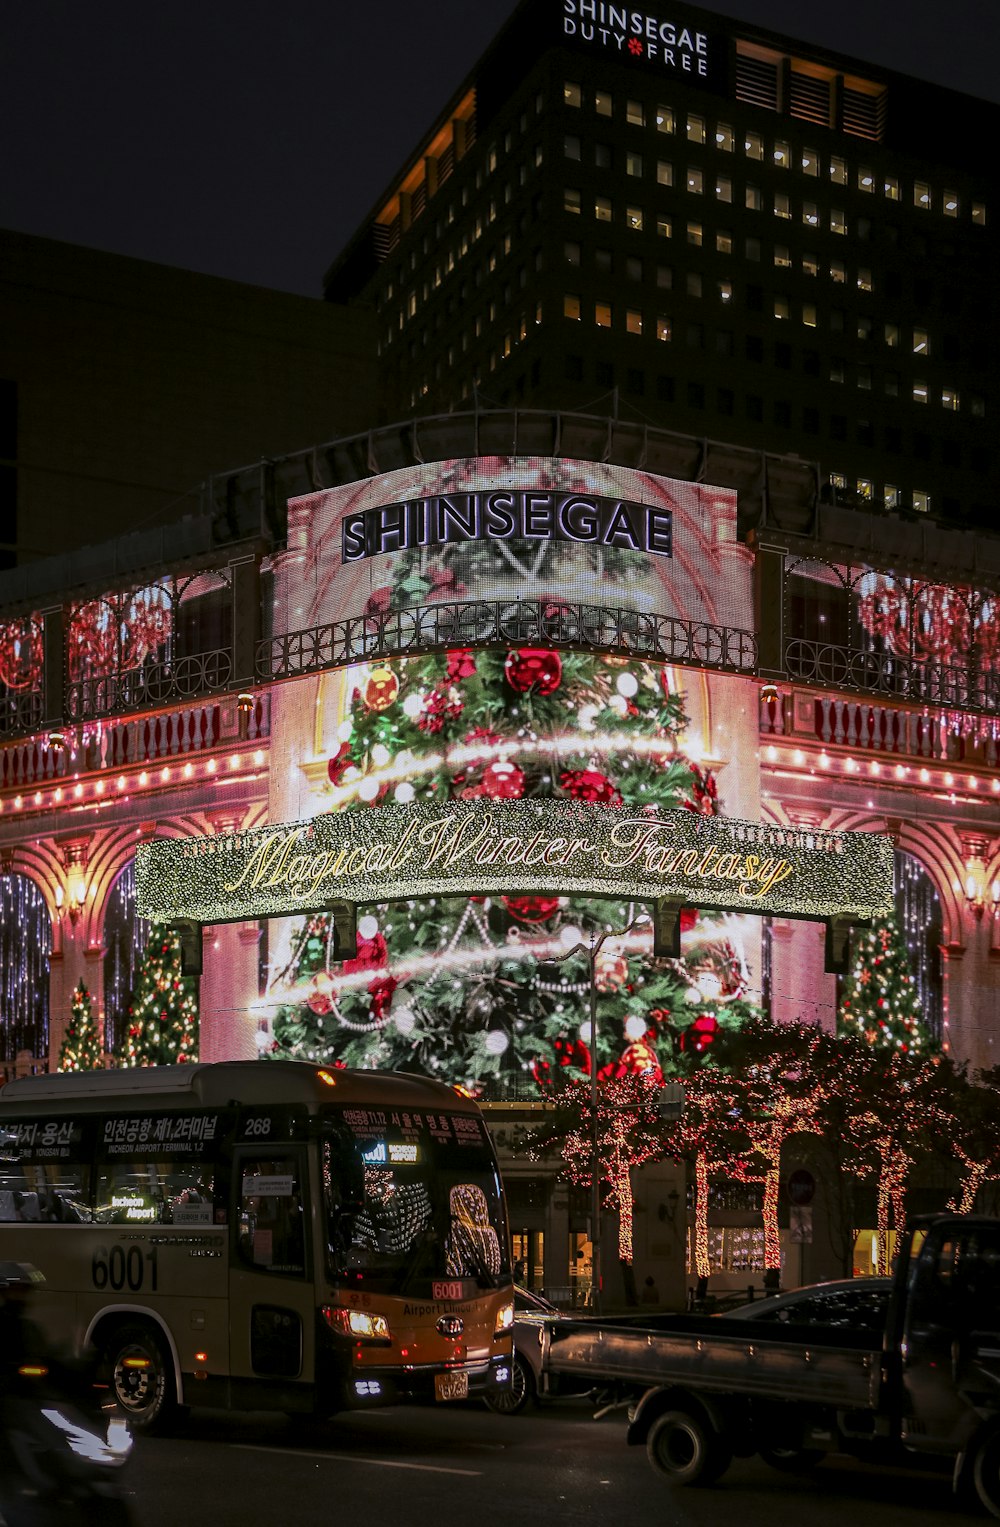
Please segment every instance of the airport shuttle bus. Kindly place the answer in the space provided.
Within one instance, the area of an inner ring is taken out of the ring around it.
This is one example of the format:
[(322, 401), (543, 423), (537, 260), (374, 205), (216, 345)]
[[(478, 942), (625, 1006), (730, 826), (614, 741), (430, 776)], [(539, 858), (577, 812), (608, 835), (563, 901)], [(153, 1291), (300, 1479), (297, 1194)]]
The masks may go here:
[(179, 1403), (321, 1414), (419, 1397), (444, 1402), (510, 1387), (513, 1302), (505, 1203), (496, 1158), (477, 1104), (443, 1083), (404, 1074), (333, 1070), (296, 1062), (227, 1062), (24, 1078), (0, 1088), (0, 1259), (34, 1263), (44, 1275), (35, 1314), (54, 1346), (100, 1355), (100, 1374), (137, 1427), (150, 1427)]

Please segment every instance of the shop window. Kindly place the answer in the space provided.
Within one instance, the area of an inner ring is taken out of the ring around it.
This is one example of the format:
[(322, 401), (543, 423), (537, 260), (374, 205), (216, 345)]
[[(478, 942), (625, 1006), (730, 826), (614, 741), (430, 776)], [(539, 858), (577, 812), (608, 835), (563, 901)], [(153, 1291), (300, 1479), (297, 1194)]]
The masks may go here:
[(668, 133), (673, 133), (675, 129), (674, 113), (672, 108), (659, 104), (656, 109), (656, 127), (659, 132)]
[(642, 231), (644, 215), (642, 208), (635, 206), (630, 206), (626, 208), (626, 224), (628, 228), (634, 231)]
[(942, 406), (949, 411), (958, 411), (960, 402), (958, 392), (950, 388), (946, 388), (942, 390), (941, 399)]
[(610, 304), (599, 302), (595, 304), (595, 322), (598, 327), (611, 327), (612, 321), (612, 309)]
[(633, 177), (641, 177), (643, 174), (643, 158), (641, 154), (630, 152), (626, 152), (626, 175)]
[(644, 109), (642, 103), (636, 100), (628, 99), (626, 105), (626, 119), (629, 124), (641, 127), (645, 125), (645, 118)]
[(566, 134), (564, 138), (564, 157), (578, 162), (581, 158), (581, 142), (580, 137)]
[(643, 331), (642, 311), (634, 310), (626, 310), (626, 331), (631, 334), (641, 336)]
[(761, 210), (762, 206), (762, 194), (760, 188), (752, 185), (745, 186), (745, 205), (748, 210)]
[(656, 176), (658, 184), (666, 186), (672, 186), (674, 182), (673, 179), (673, 164), (662, 160), (657, 162), (657, 167)]
[(610, 222), (612, 220), (613, 210), (611, 199), (603, 196), (597, 196), (595, 199), (595, 216), (598, 221)]
[(568, 213), (577, 214), (581, 213), (581, 193), (579, 189), (573, 188), (565, 188), (563, 193), (564, 197), (564, 211)]
[(688, 141), (698, 144), (704, 144), (706, 140), (706, 132), (705, 119), (699, 115), (687, 114), (686, 134)]
[(791, 166), (792, 156), (790, 145), (786, 142), (780, 141), (776, 141), (773, 150), (773, 160), (776, 167), (789, 170)]
[(688, 193), (700, 195), (703, 194), (704, 184), (704, 178), (702, 170), (696, 167), (689, 166), (687, 170), (686, 182)]
[(790, 219), (792, 214), (790, 197), (786, 193), (776, 192), (774, 199), (774, 215), (781, 218)]
[(735, 145), (735, 140), (733, 130), (728, 124), (719, 122), (716, 127), (715, 134), (715, 144), (718, 151), (733, 153)]
[(792, 264), (791, 252), (788, 246), (780, 245), (774, 245), (774, 265), (777, 267), (790, 268)]
[(847, 183), (847, 167), (846, 162), (843, 158), (836, 156), (831, 156), (830, 163), (830, 178), (832, 183), (846, 185)]
[(764, 156), (764, 147), (763, 138), (755, 132), (747, 132), (744, 141), (744, 151), (747, 158), (757, 161), (762, 161)]
[(581, 299), (578, 295), (566, 294), (564, 297), (564, 303), (563, 312), (565, 317), (573, 320), (580, 321), (582, 316), (581, 305)]
[(656, 339), (663, 342), (670, 342), (672, 338), (672, 321), (670, 317), (663, 315), (658, 315), (656, 321)]
[(595, 93), (595, 110), (599, 116), (612, 117), (613, 106), (613, 102), (611, 93), (606, 91), (598, 90)]
[(732, 181), (727, 177), (717, 176), (715, 184), (715, 194), (717, 199), (725, 203), (732, 203)]
[(733, 250), (733, 242), (731, 230), (725, 229), (717, 229), (715, 239), (715, 246), (717, 251), (726, 254), (731, 254)]
[(578, 83), (570, 82), (565, 82), (563, 87), (564, 97), (564, 103), (567, 107), (580, 108), (582, 105), (582, 92), (581, 87)]
[(914, 181), (913, 202), (915, 207), (924, 210), (931, 210), (933, 204), (932, 191), (929, 184), (921, 181)]
[(928, 355), (930, 351), (929, 334), (924, 328), (914, 328), (913, 334), (912, 349), (914, 354)]
[(672, 219), (658, 214), (656, 222), (656, 228), (657, 236), (669, 239), (672, 235)]
[(870, 194), (874, 194), (875, 186), (875, 175), (871, 168), (864, 166), (859, 166), (857, 173), (857, 186), (859, 190)]
[(806, 147), (801, 150), (801, 168), (804, 174), (814, 177), (819, 176), (819, 157), (817, 152), (810, 148)]

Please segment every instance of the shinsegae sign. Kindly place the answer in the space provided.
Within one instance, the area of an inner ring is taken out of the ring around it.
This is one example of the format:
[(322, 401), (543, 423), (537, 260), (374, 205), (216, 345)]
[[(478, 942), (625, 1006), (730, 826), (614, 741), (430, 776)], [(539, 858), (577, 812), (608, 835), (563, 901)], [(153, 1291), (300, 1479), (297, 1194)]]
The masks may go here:
[(695, 815), (679, 808), (653, 814), (559, 800), (494, 802), (422, 802), (331, 813), (306, 822), (261, 828), (226, 836), (152, 841), (137, 848), (137, 911), (145, 918), (213, 923), (320, 910), (336, 902), (357, 904), (441, 895), (542, 892), (620, 897), (797, 917), (865, 919), (890, 913), (893, 902), (893, 847), (890, 837), (871, 833), (822, 831)]
[(342, 523), (342, 557), (344, 564), (383, 554), (418, 548), (487, 540), (551, 540), (600, 545), (663, 556), (672, 556), (672, 514), (669, 509), (587, 494), (534, 489), (505, 489), (441, 494), (371, 508), (347, 515)]

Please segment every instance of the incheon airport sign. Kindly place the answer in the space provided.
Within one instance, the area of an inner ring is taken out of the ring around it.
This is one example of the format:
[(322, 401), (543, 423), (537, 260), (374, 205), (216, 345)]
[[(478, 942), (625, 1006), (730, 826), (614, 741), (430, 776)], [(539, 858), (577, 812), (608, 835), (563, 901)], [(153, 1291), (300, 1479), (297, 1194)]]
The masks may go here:
[(645, 813), (559, 800), (497, 802), (421, 802), (322, 815), (309, 822), (270, 826), (230, 835), (155, 840), (137, 847), (137, 911), (145, 918), (215, 923), (323, 910), (336, 903), (365, 904), (438, 895), (525, 893), (601, 896), (800, 917), (866, 920), (890, 913), (893, 903), (893, 844), (888, 836), (874, 833), (817, 831), (730, 819), (698, 817), (682, 809)]

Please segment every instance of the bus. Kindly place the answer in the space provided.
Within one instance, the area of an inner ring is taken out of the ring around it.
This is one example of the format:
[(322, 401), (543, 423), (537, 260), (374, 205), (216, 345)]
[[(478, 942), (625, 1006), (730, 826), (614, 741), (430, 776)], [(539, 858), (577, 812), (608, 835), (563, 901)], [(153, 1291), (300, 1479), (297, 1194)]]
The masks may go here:
[(410, 1075), (329, 1069), (298, 1062), (234, 1062), (33, 1076), (0, 1087), (0, 1259), (34, 1263), (44, 1276), (35, 1313), (52, 1343), (76, 1355), (96, 1354), (98, 1374), (137, 1429), (151, 1428), (182, 1404), (326, 1414), (411, 1399), (443, 1402), (505, 1393), (512, 1383), (513, 1290), (504, 1192), (492, 1144), (476, 1102), (438, 1081)]

